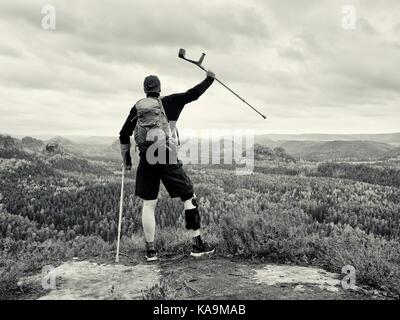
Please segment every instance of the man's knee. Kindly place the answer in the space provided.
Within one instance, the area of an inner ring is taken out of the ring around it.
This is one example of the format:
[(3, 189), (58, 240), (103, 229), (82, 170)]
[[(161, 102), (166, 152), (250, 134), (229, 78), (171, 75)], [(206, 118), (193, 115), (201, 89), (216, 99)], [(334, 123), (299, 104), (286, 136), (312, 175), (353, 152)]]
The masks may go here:
[(153, 209), (154, 210), (156, 206), (157, 202), (157, 199), (153, 200), (143, 200), (143, 208), (149, 209)]
[(186, 229), (191, 230), (196, 230), (200, 229), (200, 224), (201, 220), (198, 208), (198, 205), (195, 198), (194, 199), (193, 197), (192, 202), (195, 207), (195, 208), (185, 210), (185, 215)]

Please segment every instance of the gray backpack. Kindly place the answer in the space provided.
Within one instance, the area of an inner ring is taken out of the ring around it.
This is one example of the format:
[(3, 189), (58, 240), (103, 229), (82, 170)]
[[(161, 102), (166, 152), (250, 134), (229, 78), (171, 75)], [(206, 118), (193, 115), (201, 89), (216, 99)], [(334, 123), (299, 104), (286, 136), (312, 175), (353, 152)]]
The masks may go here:
[[(170, 142), (172, 135), (170, 126), (162, 103), (161, 98), (148, 97), (138, 101), (135, 106), (137, 110), (137, 122), (134, 133), (135, 141), (140, 150), (144, 150), (155, 142), (160, 145), (167, 145), (167, 142)], [(155, 139), (151, 136), (158, 135)]]

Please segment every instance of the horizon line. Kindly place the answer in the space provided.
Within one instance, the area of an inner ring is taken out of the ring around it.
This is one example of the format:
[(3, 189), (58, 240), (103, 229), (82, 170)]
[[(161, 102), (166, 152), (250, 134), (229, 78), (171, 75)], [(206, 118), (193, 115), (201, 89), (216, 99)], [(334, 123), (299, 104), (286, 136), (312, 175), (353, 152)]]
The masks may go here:
[[(358, 133), (339, 133), (325, 132), (315, 133), (311, 132), (293, 133), (279, 133), (275, 132), (271, 133), (255, 133), (255, 136), (268, 135), (285, 135), (290, 136), (313, 135), (344, 135), (342, 136), (349, 135), (381, 135), (400, 134), (400, 131), (396, 131), (394, 132), (378, 132), (370, 133), (366, 132)], [(118, 138), (118, 135), (104, 135), (82, 134), (70, 134), (44, 133), (28, 134), (8, 133), (0, 132), (0, 135), (6, 136), (25, 137), (36, 137), (40, 136), (57, 137), (89, 137), (110, 138)], [(203, 131), (211, 131), (206, 129)], [(197, 130), (200, 132), (203, 130)], [(240, 130), (245, 130), (244, 128)]]

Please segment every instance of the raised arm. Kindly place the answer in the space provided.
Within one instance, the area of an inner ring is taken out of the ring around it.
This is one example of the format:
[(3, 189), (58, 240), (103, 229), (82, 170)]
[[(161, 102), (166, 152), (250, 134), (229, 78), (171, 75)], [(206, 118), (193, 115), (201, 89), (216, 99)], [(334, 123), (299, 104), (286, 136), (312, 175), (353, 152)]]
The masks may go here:
[(200, 83), (194, 87), (183, 93), (181, 93), (173, 94), (164, 98), (171, 99), (175, 101), (176, 101), (177, 105), (184, 105), (191, 102), (196, 100), (210, 87), (214, 80), (215, 75), (211, 72), (209, 72), (211, 71), (207, 72), (207, 78)]

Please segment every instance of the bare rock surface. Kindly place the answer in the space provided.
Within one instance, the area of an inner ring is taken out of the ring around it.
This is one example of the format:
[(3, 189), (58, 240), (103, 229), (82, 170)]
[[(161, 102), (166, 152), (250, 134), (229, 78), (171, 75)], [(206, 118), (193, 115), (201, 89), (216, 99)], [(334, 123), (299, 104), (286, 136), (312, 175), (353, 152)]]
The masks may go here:
[(338, 292), (341, 286), (341, 282), (337, 274), (327, 272), (322, 269), (307, 267), (288, 265), (267, 265), (260, 269), (254, 269), (255, 273), (254, 278), (256, 282), (260, 284), (264, 283), (270, 286), (281, 284), (296, 284), (297, 291), (302, 291), (305, 285), (310, 285), (318, 287), (319, 289), (334, 292)]
[[(163, 259), (159, 262), (154, 264), (139, 263), (135, 265), (126, 264), (102, 264), (86, 261), (73, 261), (67, 262), (55, 268), (56, 282), (56, 289), (46, 291), (38, 298), (51, 300), (68, 299), (91, 299), (89, 300), (158, 298), (165, 299), (256, 299), (260, 300), (267, 299), (376, 299), (364, 290), (346, 290), (341, 287), (341, 280), (344, 275), (331, 273), (319, 268), (301, 266), (246, 262), (214, 257), (195, 259), (185, 256), (178, 259)], [(23, 281), (40, 281), (40, 274)]]
[(70, 300), (125, 299), (140, 299), (145, 291), (149, 289), (159, 282), (160, 270), (157, 265), (138, 264), (134, 266), (129, 266), (118, 264), (108, 264), (108, 265), (85, 261), (72, 261), (61, 265), (54, 270), (56, 278), (56, 289), (51, 290), (38, 299), (45, 300)]

